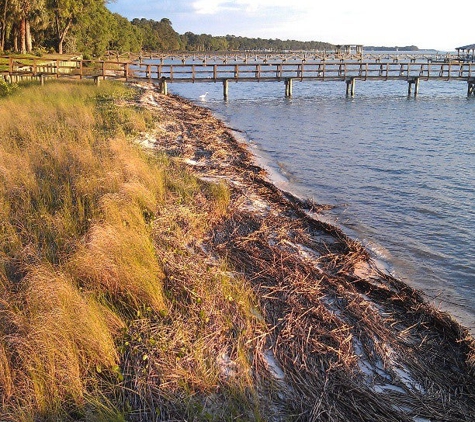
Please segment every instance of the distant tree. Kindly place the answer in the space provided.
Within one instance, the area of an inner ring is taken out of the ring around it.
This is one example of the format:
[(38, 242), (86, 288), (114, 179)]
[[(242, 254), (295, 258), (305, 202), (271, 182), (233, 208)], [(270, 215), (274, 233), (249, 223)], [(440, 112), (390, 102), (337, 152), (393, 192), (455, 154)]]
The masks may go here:
[(61, 54), (63, 53), (63, 45), (70, 30), (90, 13), (99, 5), (105, 5), (105, 0), (47, 0), (47, 5), (53, 16), (54, 26), (55, 31), (57, 52)]
[(44, 0), (1, 0), (0, 3), (1, 14), (0, 19), (0, 50), (4, 50), (8, 42), (11, 48), (22, 53), (31, 52), (33, 48), (33, 40), (31, 27), (32, 23), (41, 25), (41, 21), (40, 17), (44, 11)]
[(116, 13), (112, 15), (114, 20), (113, 36), (110, 42), (109, 49), (117, 51), (120, 53), (125, 52), (138, 52), (142, 49), (143, 37), (143, 32), (124, 17)]
[(21, 38), (22, 52), (30, 52), (33, 50), (32, 23), (41, 25), (44, 16), (45, 0), (20, 0), (21, 10)]
[(4, 51), (5, 47), (6, 40), (9, 21), (8, 23), (8, 13), (10, 5), (10, 1), (8, 0), (0, 0), (1, 13), (0, 18), (0, 51)]
[(41, 48), (54, 49), (60, 53), (67, 51), (80, 51), (87, 55), (100, 56), (109, 48), (121, 52), (129, 51), (136, 52), (141, 50), (158, 51), (169, 51), (183, 49), (191, 51), (244, 50), (332, 49), (331, 44), (316, 42), (301, 42), (293, 40), (287, 40), (238, 37), (233, 35), (215, 36), (208, 34), (195, 34), (190, 32), (180, 35), (174, 30), (171, 20), (165, 17), (158, 21), (143, 18), (130, 21), (120, 15), (111, 13), (106, 7), (106, 3), (114, 0), (0, 0), (0, 52), (7, 49), (24, 52), (31, 52), (36, 45)]
[(8, 0), (8, 6), (6, 10), (10, 23), (11, 28), (10, 33), (10, 42), (12, 46), (14, 51), (25, 53), (26, 51), (26, 25), (22, 1), (20, 0)]
[(70, 51), (78, 51), (82, 53), (87, 57), (98, 57), (104, 54), (113, 39), (116, 22), (111, 12), (101, 3), (90, 4), (89, 13), (85, 14), (77, 24), (72, 27), (69, 35), (66, 40), (65, 50)]
[(151, 51), (168, 51), (180, 49), (181, 44), (179, 34), (172, 28), (170, 19), (164, 18), (160, 21), (143, 19), (136, 19), (132, 20), (132, 24), (140, 28), (143, 35), (143, 49)]

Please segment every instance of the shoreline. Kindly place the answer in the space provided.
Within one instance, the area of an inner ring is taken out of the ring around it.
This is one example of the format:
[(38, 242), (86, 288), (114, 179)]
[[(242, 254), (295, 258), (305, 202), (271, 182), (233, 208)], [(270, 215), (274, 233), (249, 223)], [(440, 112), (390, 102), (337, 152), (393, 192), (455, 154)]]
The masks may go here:
[[(229, 128), (209, 111), (177, 96), (164, 97), (149, 88), (142, 97), (142, 105), (159, 109), (163, 119), (158, 123), (155, 136), (147, 140), (148, 146), (184, 163), (198, 177), (208, 181), (225, 181), (231, 189), (230, 215), (214, 228), (200, 248), (211, 256), (227, 259), (237, 276), (247, 278), (253, 287), (269, 331), (264, 335), (256, 367), (263, 366), (274, 377), (270, 381), (277, 389), (280, 403), (301, 403), (303, 420), (336, 420), (427, 421), (436, 418), (452, 421), (474, 420), (475, 414), (475, 342), (471, 334), (450, 316), (427, 303), (419, 292), (377, 268), (363, 245), (347, 236), (341, 229), (315, 218), (323, 209), (313, 202), (300, 199), (280, 189), (269, 180), (267, 172), (257, 164), (247, 145), (238, 141)], [(309, 403), (318, 404), (318, 409), (308, 407)]]
[[(463, 326), (469, 330), (472, 336), (475, 336), (475, 314), (469, 304), (463, 302), (464, 296), (450, 280), (440, 278), (436, 287), (429, 283), (425, 284), (425, 280), (430, 280), (431, 277), (413, 276), (418, 264), (400, 256), (389, 249), (394, 243), (384, 242), (384, 238), (379, 240), (372, 236), (367, 239), (365, 231), (351, 226), (355, 220), (349, 221), (349, 225), (339, 221), (340, 217), (344, 216), (341, 206), (345, 207), (347, 204), (328, 205), (330, 211), (319, 215), (318, 218), (343, 230), (347, 235), (363, 244), (371, 254), (373, 261), (377, 262), (380, 270), (402, 281), (421, 293), (428, 302), (438, 309), (448, 313), (453, 317)], [(261, 148), (246, 132), (239, 129), (234, 129), (231, 116), (227, 120), (226, 116), (216, 111), (217, 107), (210, 106), (209, 109), (213, 115), (236, 131), (238, 141), (242, 141), (256, 158), (257, 165), (263, 167), (268, 173), (269, 180), (278, 187), (300, 198), (312, 197), (305, 190), (309, 185), (302, 187), (303, 182), (295, 184), (285, 173), (285, 166), (281, 167), (281, 163), (273, 159), (266, 150)], [(206, 103), (201, 104), (199, 100), (193, 104), (207, 108)], [(194, 101), (188, 97), (188, 101)], [(317, 191), (314, 197), (319, 195)], [(406, 265), (409, 264), (409, 271)], [(330, 210), (334, 208), (335, 212)]]

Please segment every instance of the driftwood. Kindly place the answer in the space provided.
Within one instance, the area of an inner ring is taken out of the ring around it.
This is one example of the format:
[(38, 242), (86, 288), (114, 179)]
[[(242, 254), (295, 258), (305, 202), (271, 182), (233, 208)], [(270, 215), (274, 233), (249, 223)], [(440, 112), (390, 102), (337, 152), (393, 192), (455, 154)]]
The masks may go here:
[(475, 421), (475, 342), (468, 332), (450, 317), (425, 301), (420, 293), (377, 268), (365, 248), (336, 227), (318, 220), (318, 215), (325, 207), (295, 197), (270, 183), (264, 170), (256, 165), (246, 146), (236, 140), (231, 130), (206, 110), (178, 97), (164, 97), (149, 88), (142, 98), (142, 103), (163, 111), (153, 144), (155, 148), (188, 164), (194, 173), (207, 180), (226, 180), (232, 192), (231, 206), (227, 216), (209, 235), (204, 248), (210, 256), (225, 257), (235, 272), (251, 282), (268, 330), (255, 344), (253, 377), (260, 386), (263, 397), (268, 397), (268, 420), (335, 421)]

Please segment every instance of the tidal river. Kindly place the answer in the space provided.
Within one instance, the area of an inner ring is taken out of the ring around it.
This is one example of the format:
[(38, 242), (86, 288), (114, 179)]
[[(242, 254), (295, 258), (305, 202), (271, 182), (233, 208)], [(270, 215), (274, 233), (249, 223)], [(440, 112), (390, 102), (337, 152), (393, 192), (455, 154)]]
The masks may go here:
[[(426, 298), (438, 307), (449, 312), (475, 334), (475, 98), (466, 98), (467, 86), (462, 82), (421, 82), (417, 98), (407, 96), (407, 82), (370, 82), (357, 82), (355, 98), (346, 98), (344, 82), (295, 82), (292, 99), (284, 98), (284, 83), (230, 83), (228, 101), (223, 101), (221, 84), (170, 84), (170, 91), (211, 109), (230, 126), (243, 132), (250, 147), (266, 164), (280, 186), (300, 196), (313, 198), (317, 202), (336, 206), (325, 216), (368, 246), (376, 259), (394, 275), (425, 293)], [(205, 99), (199, 97), (207, 92)]]

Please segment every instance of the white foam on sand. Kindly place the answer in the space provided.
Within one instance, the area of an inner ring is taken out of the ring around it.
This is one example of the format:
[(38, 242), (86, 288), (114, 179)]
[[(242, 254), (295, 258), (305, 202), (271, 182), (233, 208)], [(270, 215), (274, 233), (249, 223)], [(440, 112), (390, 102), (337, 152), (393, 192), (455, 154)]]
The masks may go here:
[(155, 144), (156, 140), (154, 135), (150, 133), (147, 133), (143, 134), (137, 138), (135, 140), (136, 143), (147, 149), (151, 149), (155, 148)]

